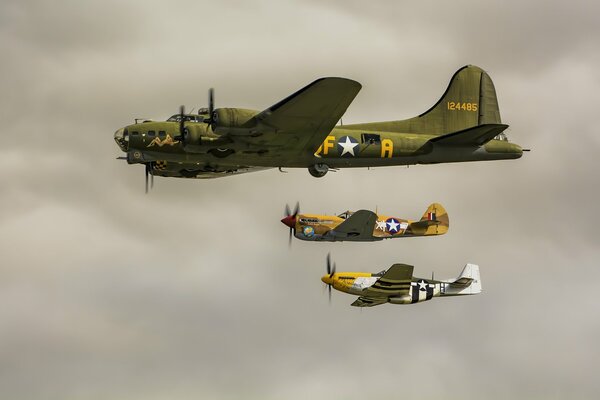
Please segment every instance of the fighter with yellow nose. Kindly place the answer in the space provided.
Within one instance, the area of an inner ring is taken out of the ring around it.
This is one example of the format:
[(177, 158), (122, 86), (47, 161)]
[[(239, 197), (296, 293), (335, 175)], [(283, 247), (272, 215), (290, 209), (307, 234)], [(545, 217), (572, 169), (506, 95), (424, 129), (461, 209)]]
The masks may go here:
[(363, 272), (343, 272), (337, 273), (335, 263), (332, 267), (330, 255), (327, 255), (327, 274), (320, 279), (328, 286), (329, 299), (331, 302), (331, 288), (346, 293), (359, 296), (351, 305), (357, 307), (370, 307), (386, 303), (399, 304), (412, 304), (429, 300), (435, 297), (479, 294), (482, 290), (479, 267), (473, 264), (466, 264), (459, 276), (455, 279), (439, 280), (419, 278), (413, 276), (413, 266), (405, 264), (394, 264), (388, 269), (375, 274)]

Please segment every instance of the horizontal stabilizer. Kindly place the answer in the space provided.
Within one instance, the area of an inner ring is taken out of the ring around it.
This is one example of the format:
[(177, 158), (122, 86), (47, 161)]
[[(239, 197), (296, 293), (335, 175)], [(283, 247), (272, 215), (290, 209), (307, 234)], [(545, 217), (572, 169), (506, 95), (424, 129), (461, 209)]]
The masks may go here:
[(465, 287), (469, 285), (473, 282), (473, 278), (461, 277), (456, 280), (450, 283), (452, 286), (456, 286)]
[(481, 279), (480, 277), (479, 266), (472, 264), (466, 264), (462, 272), (456, 279), (443, 281), (446, 285), (444, 295), (460, 295), (477, 294), (482, 291)]
[(416, 230), (426, 229), (431, 226), (435, 226), (440, 224), (442, 222), (435, 220), (421, 220), (423, 221), (412, 222), (410, 225), (411, 229)]
[(447, 145), (471, 145), (480, 146), (486, 143), (504, 131), (509, 126), (504, 124), (487, 124), (439, 136), (430, 140), (433, 143)]

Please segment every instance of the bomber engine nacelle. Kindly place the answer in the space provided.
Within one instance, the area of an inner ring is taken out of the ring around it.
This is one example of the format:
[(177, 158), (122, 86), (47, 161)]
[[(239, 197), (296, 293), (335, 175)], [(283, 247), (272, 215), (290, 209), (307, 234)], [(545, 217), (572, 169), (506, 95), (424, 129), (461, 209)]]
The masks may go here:
[(220, 135), (227, 134), (248, 134), (250, 129), (254, 127), (255, 123), (251, 121), (253, 117), (257, 115), (260, 111), (238, 108), (219, 108), (214, 111), (212, 117), (212, 122), (211, 124), (213, 132)]

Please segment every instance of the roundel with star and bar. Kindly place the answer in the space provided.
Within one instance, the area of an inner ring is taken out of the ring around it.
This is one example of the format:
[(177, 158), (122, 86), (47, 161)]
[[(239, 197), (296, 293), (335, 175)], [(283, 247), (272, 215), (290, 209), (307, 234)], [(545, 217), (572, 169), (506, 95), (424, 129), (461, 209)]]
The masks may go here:
[(429, 283), (427, 280), (421, 279), (416, 282), (411, 282), (411, 287), (410, 291), (411, 297), (411, 304), (413, 304), (422, 301), (430, 300), (434, 295), (435, 288), (435, 284)]
[(340, 157), (355, 157), (358, 153), (358, 148), (359, 144), (358, 140), (350, 136), (342, 136), (338, 141), (337, 145), (338, 153)]
[(390, 218), (386, 220), (386, 226), (389, 233), (394, 234), (398, 233), (400, 231), (401, 227), (401, 223), (395, 218)]

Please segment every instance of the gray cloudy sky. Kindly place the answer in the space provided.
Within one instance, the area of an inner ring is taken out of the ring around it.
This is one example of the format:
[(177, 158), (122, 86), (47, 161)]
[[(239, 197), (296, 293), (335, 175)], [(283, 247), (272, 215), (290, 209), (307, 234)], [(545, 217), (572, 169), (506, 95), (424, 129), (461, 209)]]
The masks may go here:
[[(596, 398), (600, 388), (597, 374), (600, 328), (597, 291), (598, 269), (599, 136), (596, 116), (600, 97), (600, 11), (594, 2), (500, 1), (250, 1), (5, 1), (0, 4), (0, 50), (2, 57), (0, 116), (2, 122), (0, 206), (0, 397), (14, 399), (180, 399), (203, 398), (293, 399), (436, 398)], [(407, 118), (424, 111), (439, 98), (453, 72), (464, 64), (477, 64), (489, 72), (496, 85), (502, 116), (512, 140), (534, 150), (517, 161), (340, 171), (317, 181), (301, 169), (283, 175), (275, 170), (210, 181), (157, 179), (153, 193), (144, 196), (143, 168), (120, 163), (112, 133), (137, 117), (167, 118), (181, 105), (204, 106), (208, 87), (215, 86), (217, 105), (263, 109), (320, 76), (343, 76), (359, 80), (364, 86), (343, 120), (348, 123)], [(328, 250), (341, 270), (378, 271), (396, 262), (414, 263), (416, 275), (453, 277), (467, 261), (481, 265), (484, 292), (481, 296), (443, 299), (409, 307), (385, 305), (364, 311), (350, 307), (353, 297), (335, 292), (330, 308), (320, 279)], [(430, 202), (439, 201), (448, 209), (452, 227), (444, 237), (370, 243), (313, 244), (296, 241), (288, 251), (286, 228), (279, 223), (285, 204), (299, 200), (304, 211), (331, 212), (378, 206), (380, 211), (418, 218)]]

